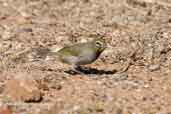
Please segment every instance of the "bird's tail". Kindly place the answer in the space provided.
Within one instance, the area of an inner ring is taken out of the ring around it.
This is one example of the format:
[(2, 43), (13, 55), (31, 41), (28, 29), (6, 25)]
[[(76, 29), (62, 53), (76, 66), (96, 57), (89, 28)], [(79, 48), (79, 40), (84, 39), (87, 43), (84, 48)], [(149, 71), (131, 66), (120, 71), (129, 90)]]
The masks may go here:
[(32, 55), (31, 53), (32, 56), (31, 61), (35, 61), (48, 60), (54, 60), (58, 59), (59, 55), (58, 57), (59, 53), (58, 52), (60, 49), (60, 47), (54, 47), (54, 49), (43, 47), (38, 47), (36, 48), (32, 48)]
[(32, 51), (31, 57), (31, 61), (38, 61), (47, 59), (47, 57), (51, 55), (51, 50), (47, 48), (41, 47), (37, 48), (33, 48)]

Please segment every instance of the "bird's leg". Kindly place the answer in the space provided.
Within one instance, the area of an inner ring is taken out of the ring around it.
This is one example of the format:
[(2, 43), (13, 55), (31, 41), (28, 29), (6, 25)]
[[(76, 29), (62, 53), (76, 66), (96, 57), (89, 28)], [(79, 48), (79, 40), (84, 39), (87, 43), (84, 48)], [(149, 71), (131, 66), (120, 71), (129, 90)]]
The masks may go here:
[(82, 72), (82, 70), (81, 66), (73, 65), (72, 70), (77, 73), (80, 74), (84, 74), (86, 73)]

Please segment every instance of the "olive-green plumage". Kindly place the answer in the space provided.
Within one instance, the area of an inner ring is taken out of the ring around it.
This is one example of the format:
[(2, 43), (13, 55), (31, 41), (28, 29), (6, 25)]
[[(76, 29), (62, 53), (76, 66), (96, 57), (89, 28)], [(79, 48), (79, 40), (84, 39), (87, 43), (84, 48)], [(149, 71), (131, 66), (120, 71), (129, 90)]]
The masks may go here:
[(67, 46), (61, 49), (57, 52), (54, 52), (53, 56), (54, 55), (58, 56), (58, 57), (62, 62), (76, 66), (82, 65), (89, 64), (95, 61), (105, 49), (106, 47), (106, 43), (104, 39), (100, 38), (96, 39), (95, 39), (92, 41), (84, 43), (80, 43), (69, 46)]

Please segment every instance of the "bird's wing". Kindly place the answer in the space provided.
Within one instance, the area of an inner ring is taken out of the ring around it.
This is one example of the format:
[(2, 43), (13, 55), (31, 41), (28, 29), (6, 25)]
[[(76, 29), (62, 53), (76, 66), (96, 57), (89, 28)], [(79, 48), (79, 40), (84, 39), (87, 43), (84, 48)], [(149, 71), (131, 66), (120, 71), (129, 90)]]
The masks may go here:
[(65, 47), (58, 51), (60, 55), (69, 56), (73, 56), (80, 57), (86, 55), (84, 54), (88, 52), (90, 48), (86, 43), (81, 43), (83, 44), (79, 44), (71, 46)]

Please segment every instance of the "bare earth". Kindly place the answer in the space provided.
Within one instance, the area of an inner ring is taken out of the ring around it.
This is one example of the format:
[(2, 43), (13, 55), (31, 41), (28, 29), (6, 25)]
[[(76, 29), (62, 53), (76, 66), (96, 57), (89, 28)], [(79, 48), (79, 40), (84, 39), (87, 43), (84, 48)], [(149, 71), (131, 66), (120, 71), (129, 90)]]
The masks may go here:
[[(0, 113), (9, 114), (11, 109), (14, 114), (170, 114), (171, 112), (171, 0), (0, 0), (0, 107), (8, 107), (4, 112), (0, 110)], [(34, 51), (42, 48), (59, 49), (64, 46), (91, 40), (95, 37), (103, 34), (108, 43), (108, 47), (96, 62), (87, 66), (87, 71), (85, 75), (81, 74), (70, 74), (66, 72), (70, 66), (63, 64), (57, 60), (38, 57)]]

